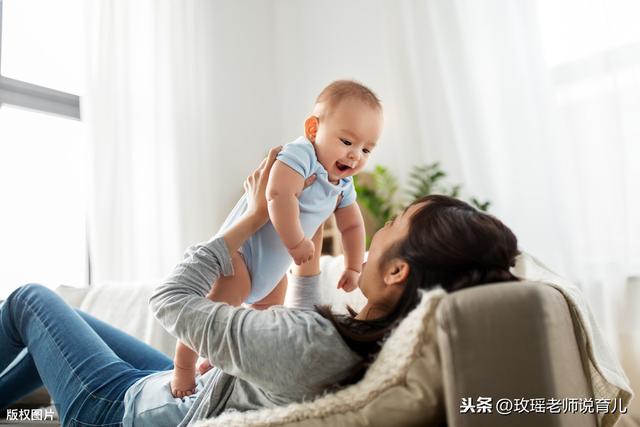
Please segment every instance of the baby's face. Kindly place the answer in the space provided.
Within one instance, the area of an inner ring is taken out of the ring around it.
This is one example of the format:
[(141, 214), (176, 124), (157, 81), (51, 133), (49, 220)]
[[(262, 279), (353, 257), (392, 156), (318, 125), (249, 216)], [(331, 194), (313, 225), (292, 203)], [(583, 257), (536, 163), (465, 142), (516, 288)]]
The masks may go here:
[(382, 112), (369, 106), (358, 100), (343, 100), (319, 122), (318, 129), (314, 143), (318, 160), (328, 172), (329, 180), (335, 182), (340, 179), (355, 175), (365, 166), (370, 154), (376, 145), (381, 132), (383, 123)]

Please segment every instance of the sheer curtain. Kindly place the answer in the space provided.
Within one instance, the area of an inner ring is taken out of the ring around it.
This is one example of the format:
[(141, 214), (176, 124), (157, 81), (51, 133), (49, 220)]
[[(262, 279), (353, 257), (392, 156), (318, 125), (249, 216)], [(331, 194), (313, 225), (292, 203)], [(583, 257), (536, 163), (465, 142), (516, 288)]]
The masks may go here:
[[(203, 0), (173, 1), (95, 0), (87, 3), (87, 33), (88, 39), (87, 94), (82, 104), (82, 112), (88, 127), (90, 177), (89, 236), (92, 281), (148, 281), (163, 278), (178, 261), (186, 247), (212, 235), (242, 191), (242, 181), (276, 140), (272, 130), (277, 121), (265, 116), (262, 112), (273, 108), (271, 64), (263, 64), (272, 47), (271, 24), (261, 24), (262, 7), (258, 2), (251, 3), (255, 14), (248, 14), (249, 6), (233, 2), (217, 3)], [(229, 13), (244, 20), (228, 20)], [(242, 39), (242, 33), (252, 35)]]
[(640, 31), (632, 17), (639, 16), (638, 4), (626, 1), (561, 1), (517, 2), (501, 0), (478, 2), (462, 0), (443, 2), (403, 2), (401, 7), (386, 5), (391, 44), (402, 47), (396, 51), (396, 75), (404, 75), (405, 100), (413, 102), (415, 118), (424, 123), (413, 128), (423, 145), (423, 157), (449, 155), (460, 166), (451, 168), (471, 191), (493, 201), (492, 212), (504, 220), (519, 236), (521, 248), (537, 256), (561, 274), (576, 281), (584, 291), (601, 326), (636, 387), (640, 379), (637, 361), (640, 354), (639, 318), (640, 298), (640, 167)]
[[(635, 18), (640, 14), (640, 3), (626, 0), (581, 2), (573, 0), (558, 2), (543, 0), (538, 5), (546, 57), (553, 89), (555, 128), (560, 158), (566, 159), (567, 178), (559, 189), (567, 194), (562, 212), (571, 252), (567, 267), (586, 291), (613, 341), (618, 338), (617, 349), (634, 388), (640, 387), (640, 334), (637, 329), (640, 324), (640, 214), (640, 112), (640, 29)], [(632, 406), (635, 413), (640, 413), (640, 404), (636, 399)]]

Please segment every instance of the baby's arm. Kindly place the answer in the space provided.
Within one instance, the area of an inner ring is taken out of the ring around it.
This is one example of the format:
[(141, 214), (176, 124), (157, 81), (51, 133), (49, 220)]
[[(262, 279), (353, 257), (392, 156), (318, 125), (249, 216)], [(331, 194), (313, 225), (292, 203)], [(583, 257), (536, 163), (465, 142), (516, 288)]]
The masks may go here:
[(304, 263), (313, 257), (314, 251), (314, 246), (311, 240), (305, 237), (299, 217), (299, 203), (298, 198), (304, 187), (304, 177), (281, 161), (277, 160), (272, 168), (266, 190), (269, 214), (272, 224), (297, 265)]
[(353, 203), (345, 207), (337, 209), (335, 212), (337, 226), (341, 234), (345, 260), (345, 270), (338, 284), (338, 288), (342, 288), (349, 293), (357, 287), (357, 281), (364, 261), (365, 247), (365, 229), (363, 217), (357, 203)]

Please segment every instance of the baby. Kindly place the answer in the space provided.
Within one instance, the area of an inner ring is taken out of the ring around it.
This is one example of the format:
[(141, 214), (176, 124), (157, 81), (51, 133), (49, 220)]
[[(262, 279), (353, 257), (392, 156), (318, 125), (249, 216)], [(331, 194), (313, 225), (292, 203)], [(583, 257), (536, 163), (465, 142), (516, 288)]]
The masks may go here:
[[(278, 155), (270, 174), (266, 192), (270, 220), (244, 243), (239, 252), (232, 255), (234, 277), (220, 277), (213, 287), (208, 299), (239, 305), (243, 302), (251, 304), (253, 308), (265, 308), (272, 305), (283, 304), (286, 287), (286, 273), (292, 258), (298, 266), (313, 258), (321, 237), (320, 227), (334, 212), (344, 248), (345, 268), (337, 287), (349, 292), (356, 288), (364, 259), (364, 223), (358, 207), (352, 177), (364, 167), (381, 133), (383, 121), (381, 104), (373, 92), (357, 82), (341, 80), (331, 83), (318, 96), (312, 114), (304, 122), (305, 136), (285, 145)], [(195, 365), (198, 355), (178, 341), (174, 363), (174, 374), (171, 386), (174, 397), (185, 397), (195, 392)], [(218, 233), (222, 235), (245, 211), (247, 207), (246, 193), (231, 212)], [(305, 182), (314, 174), (316, 178), (313, 185), (305, 186)]]

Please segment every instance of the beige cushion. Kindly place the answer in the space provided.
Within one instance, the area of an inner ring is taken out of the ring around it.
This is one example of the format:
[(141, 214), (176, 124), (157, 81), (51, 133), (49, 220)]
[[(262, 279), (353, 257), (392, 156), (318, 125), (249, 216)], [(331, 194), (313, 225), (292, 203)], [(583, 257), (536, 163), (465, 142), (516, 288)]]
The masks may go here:
[(441, 370), (437, 347), (435, 315), (438, 303), (445, 294), (441, 289), (425, 293), (417, 308), (410, 313), (393, 332), (385, 343), (378, 357), (360, 382), (334, 393), (325, 395), (312, 402), (293, 404), (287, 406), (240, 413), (234, 412), (223, 414), (216, 418), (201, 421), (195, 426), (294, 426), (298, 427), (327, 426), (387, 426), (394, 425), (411, 426), (438, 425), (444, 421), (444, 409)]

